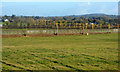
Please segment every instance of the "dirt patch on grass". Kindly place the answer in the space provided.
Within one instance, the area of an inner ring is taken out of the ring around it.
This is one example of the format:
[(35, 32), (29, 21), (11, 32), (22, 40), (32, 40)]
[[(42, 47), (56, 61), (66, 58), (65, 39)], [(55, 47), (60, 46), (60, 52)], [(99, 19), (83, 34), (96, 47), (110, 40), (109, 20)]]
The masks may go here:
[(55, 36), (59, 36), (72, 35), (81, 35), (79, 34), (75, 34), (71, 33), (73, 34), (29, 34), (23, 35), (25, 34), (21, 35), (20, 34), (18, 35), (2, 35), (2, 38), (9, 38), (22, 37), (44, 37)]
[(12, 38), (17, 37), (23, 37), (23, 35), (2, 35), (2, 38), (9, 38), (14, 37)]
[[(63, 34), (20, 34), (16, 35), (18, 34), (10, 35), (2, 35), (2, 38), (9, 38), (22, 37), (43, 37), (56, 36), (62, 36), (75, 35), (87, 35), (87, 33), (65, 33)], [(112, 32), (99, 32), (97, 33), (88, 33), (91, 34), (107, 34)]]

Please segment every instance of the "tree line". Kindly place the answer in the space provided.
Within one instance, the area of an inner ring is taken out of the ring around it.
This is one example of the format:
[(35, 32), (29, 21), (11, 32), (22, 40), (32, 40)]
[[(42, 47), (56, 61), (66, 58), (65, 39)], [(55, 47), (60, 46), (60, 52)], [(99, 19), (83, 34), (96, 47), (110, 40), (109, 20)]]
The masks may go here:
[[(61, 26), (72, 26), (74, 27), (75, 25), (73, 24), (78, 24), (78, 25), (75, 26), (80, 26), (79, 24), (85, 24), (87, 23), (89, 26), (91, 23), (94, 24), (96, 26), (100, 25), (101, 23), (103, 26), (107, 26), (109, 24), (112, 26), (117, 26), (118, 22), (118, 17), (114, 15), (97, 15), (93, 14), (95, 15), (82, 15), (84, 16), (80, 15), (82, 16), (78, 15), (64, 16), (47, 17), (33, 16), (15, 16), (17, 15), (8, 16), (6, 15), (2, 16), (1, 23), (2, 21), (3, 27), (7, 28), (5, 27), (14, 27), (12, 28), (17, 27), (25, 27), (27, 26), (28, 28), (32, 27), (30, 28), (34, 27), (33, 28), (36, 26), (37, 28), (37, 26), (39, 27), (43, 27), (43, 28), (47, 26), (53, 28), (51, 27), (56, 26), (56, 23), (58, 23), (60, 27), (60, 23), (64, 25)], [(68, 25), (65, 25), (66, 24)]]

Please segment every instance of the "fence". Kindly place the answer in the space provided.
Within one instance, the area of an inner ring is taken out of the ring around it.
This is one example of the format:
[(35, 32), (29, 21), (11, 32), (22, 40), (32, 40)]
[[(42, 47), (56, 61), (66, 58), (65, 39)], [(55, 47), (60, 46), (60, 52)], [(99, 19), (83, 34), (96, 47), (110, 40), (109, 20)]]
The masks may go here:
[(95, 33), (108, 32), (118, 32), (118, 29), (86, 29), (82, 30), (78, 29), (58, 29), (60, 30), (54, 29), (44, 29), (40, 30), (27, 30), (27, 33), (26, 30), (2, 30), (2, 34), (5, 35), (18, 34), (52, 34), (56, 33), (61, 34), (66, 34), (79, 33), (84, 32), (91, 33)]

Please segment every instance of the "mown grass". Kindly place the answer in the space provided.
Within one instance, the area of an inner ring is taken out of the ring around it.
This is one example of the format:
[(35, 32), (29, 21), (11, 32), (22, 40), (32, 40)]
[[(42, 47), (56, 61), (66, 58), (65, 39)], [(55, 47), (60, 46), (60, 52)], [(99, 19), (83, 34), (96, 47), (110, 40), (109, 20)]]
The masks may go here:
[(6, 69), (13, 70), (25, 69), (36, 70), (118, 70), (118, 34), (116, 33), (112, 33), (114, 34), (102, 34), (92, 35), (92, 34), (87, 36), (85, 35), (80, 35), (66, 36), (62, 36), (44, 37), (31, 37), (13, 38), (3, 38), (2, 42), (3, 58), (3, 62), (6, 62), (4, 63), (3, 64), (3, 69), (8, 70)]

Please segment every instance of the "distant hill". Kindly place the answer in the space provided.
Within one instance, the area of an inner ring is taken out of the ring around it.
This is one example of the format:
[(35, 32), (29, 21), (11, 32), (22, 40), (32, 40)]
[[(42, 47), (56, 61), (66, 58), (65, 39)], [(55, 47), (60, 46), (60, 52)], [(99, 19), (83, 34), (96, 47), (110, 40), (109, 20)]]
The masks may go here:
[(80, 15), (83, 16), (94, 17), (94, 16), (96, 17), (100, 16), (99, 17), (101, 16), (102, 17), (110, 16), (106, 14), (87, 14), (85, 15)]
[(99, 13), (94, 13), (96, 14), (91, 14), (79, 15), (70, 15), (70, 17), (105, 17), (116, 18), (119, 16), (115, 15), (110, 15)]

